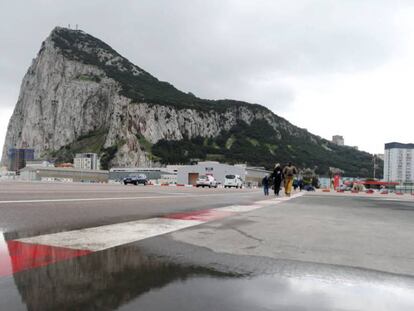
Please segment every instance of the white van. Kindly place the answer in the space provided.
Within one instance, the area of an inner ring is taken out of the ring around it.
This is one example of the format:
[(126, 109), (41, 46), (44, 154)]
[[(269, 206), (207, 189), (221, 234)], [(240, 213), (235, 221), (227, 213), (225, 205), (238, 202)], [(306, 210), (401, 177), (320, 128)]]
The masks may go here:
[(214, 177), (210, 175), (202, 175), (197, 179), (196, 183), (196, 187), (207, 187), (211, 188), (212, 187), (217, 188), (218, 184)]
[(239, 175), (232, 175), (230, 174), (225, 176), (224, 187), (227, 188), (235, 187), (236, 188), (242, 188), (243, 184), (243, 181)]

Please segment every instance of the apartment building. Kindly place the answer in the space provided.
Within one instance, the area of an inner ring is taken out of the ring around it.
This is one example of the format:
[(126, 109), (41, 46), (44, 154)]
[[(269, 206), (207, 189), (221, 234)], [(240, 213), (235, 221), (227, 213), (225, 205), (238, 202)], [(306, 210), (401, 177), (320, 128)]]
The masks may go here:
[(99, 159), (97, 154), (95, 153), (79, 153), (78, 155), (77, 153), (74, 159), (74, 169), (93, 170), (99, 170), (100, 168), (100, 159)]
[(406, 144), (393, 142), (385, 144), (384, 161), (384, 181), (390, 181), (404, 183), (414, 183), (414, 144)]

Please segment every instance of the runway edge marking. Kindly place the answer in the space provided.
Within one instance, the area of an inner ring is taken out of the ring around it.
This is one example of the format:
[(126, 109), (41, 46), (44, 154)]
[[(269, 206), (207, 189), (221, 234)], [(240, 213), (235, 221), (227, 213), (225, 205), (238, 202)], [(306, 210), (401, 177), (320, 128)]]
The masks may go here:
[(41, 267), (61, 261), (87, 255), (99, 251), (139, 241), (145, 239), (173, 232), (231, 216), (246, 213), (261, 208), (279, 204), (303, 195), (305, 193), (299, 193), (287, 198), (278, 198), (256, 202), (251, 205), (234, 205), (218, 208), (168, 214), (164, 216), (141, 220), (62, 232), (6, 241), (7, 249), (0, 249), (0, 277), (9, 275), (26, 270)]

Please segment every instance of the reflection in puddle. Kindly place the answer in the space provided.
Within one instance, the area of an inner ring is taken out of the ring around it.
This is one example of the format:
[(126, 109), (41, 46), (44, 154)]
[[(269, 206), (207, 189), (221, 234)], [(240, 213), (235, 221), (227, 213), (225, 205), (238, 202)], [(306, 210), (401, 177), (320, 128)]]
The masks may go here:
[(20, 242), (21, 241), (7, 240), (3, 239), (2, 245), (0, 245), (0, 261), (2, 264), (0, 267), (0, 276), (7, 276), (15, 273), (48, 265), (56, 262), (90, 254), (90, 251), (82, 250), (77, 250), (66, 248)]
[[(382, 281), (344, 280), (332, 278), (314, 277), (283, 277), (272, 275), (250, 277), (219, 272), (209, 269), (172, 263), (158, 258), (145, 256), (135, 246), (125, 246), (70, 259), (46, 266), (17, 273), (4, 282), (0, 277), (0, 302), (9, 299), (5, 294), (16, 287), (28, 310), (170, 310), (330, 310), (334, 309), (349, 310), (414, 310), (414, 283), (410, 277), (406, 283), (387, 282), (386, 278)], [(15, 305), (9, 302), (10, 306), (18, 305), (20, 298), (15, 300)]]
[[(15, 285), (19, 291), (22, 299), (26, 304), (28, 310), (114, 310), (138, 297), (144, 293), (164, 286), (178, 280), (182, 281), (193, 276), (211, 275), (219, 277), (234, 276), (230, 274), (224, 274), (202, 268), (192, 267), (185, 267), (142, 255), (137, 248), (124, 246), (90, 254), (86, 256), (70, 259), (38, 268), (24, 271), (13, 275)], [(0, 287), (0, 302), (2, 291)]]
[(7, 278), (6, 275), (11, 275), (12, 269), (12, 265), (11, 260), (9, 254), (8, 246), (3, 234), (0, 231), (0, 310), (23, 310), (27, 309), (21, 300), (20, 295), (15, 286), (10, 286), (11, 281), (11, 277)]
[(11, 261), (7, 244), (2, 233), (0, 231), (0, 276), (10, 275), (12, 271)]
[(335, 310), (414, 310), (414, 291), (381, 284), (360, 283), (356, 284), (344, 284), (327, 282), (319, 279), (302, 278), (288, 279), (275, 276), (261, 276), (252, 278), (230, 278), (224, 279), (213, 277), (196, 277), (183, 281), (177, 281), (168, 285), (161, 289), (146, 293), (129, 304), (124, 306), (118, 310), (135, 310), (139, 308), (146, 311), (157, 310), (230, 310)]

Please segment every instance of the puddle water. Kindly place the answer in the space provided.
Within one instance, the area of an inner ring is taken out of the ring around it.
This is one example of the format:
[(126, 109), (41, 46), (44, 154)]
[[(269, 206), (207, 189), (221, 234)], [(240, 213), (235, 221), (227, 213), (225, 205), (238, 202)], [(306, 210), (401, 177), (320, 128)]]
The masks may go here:
[[(177, 264), (156, 257), (143, 255), (138, 248), (130, 245), (69, 259), (45, 266), (16, 273), (11, 276), (0, 278), (0, 302), (7, 302), (7, 310), (21, 309), (34, 310), (173, 310), (331, 310), (414, 310), (414, 286), (382, 281), (343, 280), (321, 276), (291, 277), (282, 277), (275, 275), (250, 276), (218, 272), (214, 270), (200, 267)], [(6, 247), (4, 239), (0, 239), (0, 250)]]
[(11, 259), (9, 255), (9, 251), (8, 246), (6, 242), (2, 233), (0, 231), (0, 276), (10, 275), (12, 271)]
[(346, 310), (414, 310), (414, 292), (406, 289), (390, 287), (385, 285), (363, 284), (334, 284), (320, 280), (301, 278), (303, 279), (285, 279), (274, 276), (259, 276), (261, 277), (224, 279), (209, 277), (196, 277), (183, 281), (174, 282), (158, 290), (154, 290), (143, 295), (127, 305), (122, 306), (119, 310), (135, 310), (139, 307), (146, 311), (155, 310), (237, 310)]
[(233, 277), (234, 275), (221, 273), (199, 267), (185, 267), (150, 257), (142, 255), (138, 248), (124, 246), (90, 254), (85, 256), (73, 258), (33, 269), (25, 270), (6, 277), (0, 277), (0, 302), (5, 301), (7, 293), (14, 287), (18, 290), (20, 298), (15, 301), (15, 306), (24, 301), (28, 310), (114, 310), (130, 302), (144, 293), (161, 288), (171, 283), (185, 280), (194, 276), (201, 276), (206, 275), (220, 277)]

